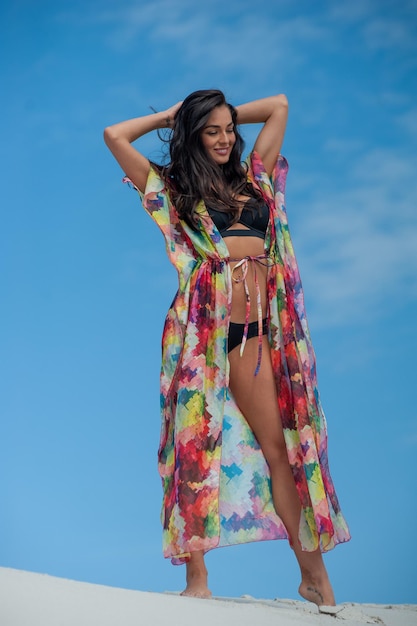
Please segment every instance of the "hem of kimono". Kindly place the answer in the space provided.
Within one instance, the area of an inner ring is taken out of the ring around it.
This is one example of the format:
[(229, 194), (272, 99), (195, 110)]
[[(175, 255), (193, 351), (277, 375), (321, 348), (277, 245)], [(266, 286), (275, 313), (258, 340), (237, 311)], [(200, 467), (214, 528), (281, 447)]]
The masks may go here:
[[(164, 558), (170, 558), (173, 565), (180, 565), (185, 564), (189, 561), (191, 552), (198, 551), (208, 552), (214, 549), (247, 544), (256, 542), (267, 541), (288, 540), (291, 549), (293, 549), (292, 543), (288, 533), (281, 519), (276, 515), (278, 521), (271, 520), (271, 515), (276, 516), (271, 512), (266, 512), (262, 515), (251, 517), (251, 521), (266, 524), (263, 528), (257, 529), (264, 534), (256, 536), (256, 528), (250, 537), (250, 531), (242, 529), (237, 531), (224, 531), (221, 522), (219, 535), (210, 539), (202, 538), (195, 542), (192, 550), (179, 551), (173, 554), (173, 549), (164, 551)], [(319, 549), (322, 554), (329, 552), (340, 544), (347, 543), (351, 538), (350, 532), (343, 515), (339, 510), (332, 518), (332, 533), (324, 530), (314, 533), (313, 537), (308, 537), (302, 531), (303, 516), (301, 512), (298, 540), (304, 552), (313, 552)]]
[[(198, 551), (203, 551), (205, 554), (215, 549), (223, 548), (247, 544), (251, 543), (289, 539), (287, 535), (281, 534), (282, 535), (277, 534), (274, 536), (260, 537), (248, 538), (237, 541), (232, 541), (228, 542), (226, 541), (222, 542), (220, 537), (216, 538), (215, 542), (209, 542), (209, 546), (203, 539), (204, 546), (198, 547), (191, 551), (173, 555), (172, 553), (163, 554), (165, 558), (170, 558), (173, 565), (181, 565), (185, 564), (189, 561), (191, 552)], [(254, 518), (253, 519), (261, 520), (265, 518)]]
[[(174, 555), (170, 554), (164, 554), (164, 558), (171, 559), (171, 563), (176, 566), (186, 564), (190, 559), (191, 552), (196, 551), (202, 551), (206, 554), (215, 549), (225, 548), (235, 546), (258, 542), (288, 540), (290, 547), (292, 548), (288, 535), (278, 535), (274, 537), (267, 537), (248, 539), (237, 542), (224, 543), (220, 543), (220, 538), (215, 544), (199, 548), (195, 550)], [(351, 538), (350, 533), (346, 536), (338, 538), (333, 536), (331, 540), (324, 546), (317, 545), (317, 547), (310, 550), (302, 548), (304, 552), (314, 552), (319, 547), (322, 554), (329, 552), (339, 545), (349, 542)], [(321, 544), (320, 540), (317, 544)]]

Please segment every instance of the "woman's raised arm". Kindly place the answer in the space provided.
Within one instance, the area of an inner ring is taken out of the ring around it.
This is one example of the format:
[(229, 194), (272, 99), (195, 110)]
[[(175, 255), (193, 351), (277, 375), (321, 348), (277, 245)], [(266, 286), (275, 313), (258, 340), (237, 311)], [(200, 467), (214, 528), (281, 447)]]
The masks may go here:
[(148, 133), (154, 130), (171, 127), (176, 113), (181, 103), (181, 101), (172, 107), (164, 111), (124, 121), (108, 127), (104, 131), (104, 138), (105, 142), (127, 176), (136, 186), (140, 190), (144, 193), (150, 166), (149, 160), (131, 145), (135, 140)]
[(254, 147), (261, 158), (267, 172), (270, 176), (272, 172), (281, 149), (284, 137), (288, 113), (288, 102), (285, 94), (280, 94), (242, 104), (236, 107), (238, 113), (237, 124), (256, 123), (265, 123), (257, 138)]

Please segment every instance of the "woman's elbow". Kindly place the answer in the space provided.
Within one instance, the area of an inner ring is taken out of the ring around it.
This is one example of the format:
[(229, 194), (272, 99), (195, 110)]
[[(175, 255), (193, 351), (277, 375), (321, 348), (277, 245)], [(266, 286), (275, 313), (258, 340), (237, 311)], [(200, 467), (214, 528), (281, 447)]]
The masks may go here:
[(103, 136), (105, 142), (108, 146), (112, 144), (117, 139), (115, 131), (113, 126), (109, 126), (104, 129)]
[(284, 94), (278, 94), (276, 97), (275, 95), (277, 106), (283, 108), (288, 108), (288, 100), (286, 95)]
[(288, 100), (285, 94), (279, 94), (274, 96), (273, 105), (273, 109), (271, 112), (271, 117), (279, 120), (286, 119), (288, 115)]

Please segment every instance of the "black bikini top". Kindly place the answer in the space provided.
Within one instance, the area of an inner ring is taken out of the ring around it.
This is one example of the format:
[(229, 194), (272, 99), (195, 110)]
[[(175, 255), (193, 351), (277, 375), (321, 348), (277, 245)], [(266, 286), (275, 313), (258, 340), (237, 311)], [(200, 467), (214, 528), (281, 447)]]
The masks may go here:
[(237, 223), (246, 226), (247, 229), (229, 229), (232, 224), (232, 217), (230, 214), (220, 211), (208, 206), (207, 207), (210, 216), (223, 238), (230, 236), (256, 236), (265, 239), (267, 229), (269, 220), (269, 209), (266, 203), (260, 206), (255, 198), (249, 198), (242, 209), (241, 214)]

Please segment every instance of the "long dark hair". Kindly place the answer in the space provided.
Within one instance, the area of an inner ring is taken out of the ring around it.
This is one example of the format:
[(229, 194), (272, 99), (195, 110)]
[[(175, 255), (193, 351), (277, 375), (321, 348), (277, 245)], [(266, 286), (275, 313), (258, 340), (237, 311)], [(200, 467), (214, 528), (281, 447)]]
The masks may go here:
[[(223, 93), (215, 89), (196, 91), (187, 96), (176, 114), (169, 142), (170, 163), (162, 167), (158, 167), (168, 187), (180, 218), (187, 222), (193, 229), (197, 229), (199, 219), (195, 209), (200, 200), (217, 209), (231, 214), (233, 221), (237, 221), (241, 205), (237, 199), (238, 195), (259, 196), (247, 182), (247, 172), (241, 161), (244, 142), (237, 128), (237, 113), (235, 108), (227, 102)], [(208, 156), (201, 139), (202, 132), (212, 111), (218, 106), (227, 106), (231, 114), (236, 139), (227, 163), (219, 165)]]

